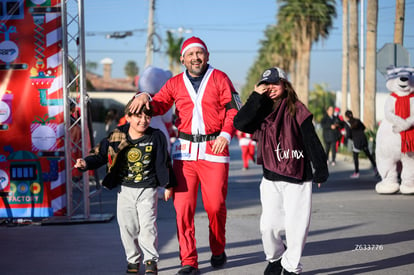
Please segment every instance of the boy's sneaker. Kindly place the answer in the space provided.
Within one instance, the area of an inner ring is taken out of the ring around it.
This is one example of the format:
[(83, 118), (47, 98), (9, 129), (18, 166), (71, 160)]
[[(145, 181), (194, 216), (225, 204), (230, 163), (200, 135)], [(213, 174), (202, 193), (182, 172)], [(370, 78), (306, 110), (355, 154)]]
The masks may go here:
[(127, 268), (127, 269), (126, 273), (129, 274), (138, 274), (139, 272), (139, 265), (138, 263), (132, 264), (134, 263), (128, 263)]
[(264, 275), (280, 275), (282, 271), (281, 259), (280, 259), (277, 261), (273, 262), (269, 262), (269, 263), (266, 268), (264, 272)]
[(152, 260), (149, 260), (145, 262), (145, 275), (156, 275), (157, 273), (157, 264), (156, 262)]
[(216, 256), (214, 255), (211, 256), (211, 261), (210, 261), (213, 268), (220, 268), (224, 266), (224, 265), (227, 261), (227, 257), (225, 252), (224, 252), (221, 254)]
[(353, 179), (358, 179), (359, 177), (359, 173), (354, 173), (349, 177)]
[(181, 269), (180, 269), (176, 275), (198, 275), (199, 273), (199, 269), (195, 268), (195, 267), (188, 265), (183, 266)]

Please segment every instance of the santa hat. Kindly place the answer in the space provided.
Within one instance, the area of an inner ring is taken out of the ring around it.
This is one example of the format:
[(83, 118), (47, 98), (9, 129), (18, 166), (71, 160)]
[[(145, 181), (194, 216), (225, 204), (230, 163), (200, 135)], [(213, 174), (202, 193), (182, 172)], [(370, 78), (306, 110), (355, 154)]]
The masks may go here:
[(194, 36), (190, 38), (184, 41), (184, 42), (182, 45), (181, 52), (181, 56), (183, 56), (187, 50), (193, 47), (198, 47), (202, 48), (208, 53), (207, 47), (206, 44), (199, 38)]

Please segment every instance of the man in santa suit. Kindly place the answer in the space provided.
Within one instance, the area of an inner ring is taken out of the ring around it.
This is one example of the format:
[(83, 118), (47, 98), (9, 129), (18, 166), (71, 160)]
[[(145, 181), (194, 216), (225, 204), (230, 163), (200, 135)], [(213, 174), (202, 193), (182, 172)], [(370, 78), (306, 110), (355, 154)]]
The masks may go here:
[(162, 115), (175, 104), (177, 118), (175, 124), (178, 130), (178, 138), (172, 146), (173, 167), (178, 184), (174, 189), (174, 206), (176, 211), (177, 233), (180, 250), (180, 258), (182, 267), (177, 274), (198, 274), (198, 257), (196, 247), (194, 220), (198, 189), (200, 184), (204, 207), (209, 217), (209, 241), (212, 254), (210, 263), (215, 268), (221, 268), (227, 261), (225, 250), (225, 230), (227, 211), (226, 206), (229, 166), (229, 144), (235, 132), (233, 124), (233, 119), (240, 107), (240, 99), (232, 83), (226, 74), (208, 64), (209, 54), (206, 44), (199, 37), (191, 37), (182, 44), (180, 59), (186, 70), (168, 80), (158, 93), (151, 98), (149, 94), (144, 92), (137, 95), (131, 107), (132, 113), (146, 104), (152, 104), (155, 115)]
[(238, 138), (239, 142), (239, 145), (241, 149), (242, 156), (243, 166), (242, 170), (244, 171), (248, 169), (249, 167), (249, 162), (250, 160), (254, 162), (255, 160), (255, 148), (256, 142), (252, 140), (252, 138), (251, 134), (243, 132), (239, 130), (236, 130), (236, 134)]

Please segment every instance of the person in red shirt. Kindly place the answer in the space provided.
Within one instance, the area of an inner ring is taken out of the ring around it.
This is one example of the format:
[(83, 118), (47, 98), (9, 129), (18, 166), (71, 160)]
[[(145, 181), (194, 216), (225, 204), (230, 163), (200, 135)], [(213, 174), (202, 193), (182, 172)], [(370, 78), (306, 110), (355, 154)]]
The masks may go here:
[(336, 149), (338, 152), (338, 148), (344, 146), (345, 142), (346, 133), (345, 124), (346, 124), (342, 115), (341, 116), (341, 111), (339, 107), (335, 107), (334, 110), (334, 116), (337, 118), (339, 127), (338, 128), (338, 129), (340, 133), (338, 140), (336, 144)]
[(194, 220), (198, 190), (200, 185), (203, 198), (203, 203), (209, 219), (209, 235), (210, 249), (212, 253), (210, 263), (215, 268), (223, 267), (227, 260), (225, 249), (226, 240), (225, 235), (225, 229), (227, 212), (226, 205), (230, 156), (229, 155), (229, 144), (234, 133), (233, 118), (237, 114), (240, 104), (240, 99), (231, 81), (225, 73), (212, 67), (209, 63), (209, 53), (206, 45), (199, 37), (191, 37), (182, 44), (180, 60), (187, 70), (182, 73), (170, 78), (157, 94), (152, 97), (145, 91), (137, 95), (131, 108), (132, 112), (144, 105), (153, 105), (154, 115), (161, 115), (168, 111), (175, 102), (175, 112), (177, 116), (175, 124), (178, 130), (178, 137), (172, 146), (173, 169), (177, 179), (178, 185), (174, 189), (173, 201), (176, 212), (177, 232), (181, 263), (182, 267), (177, 274), (198, 274), (198, 256), (196, 246)]
[(237, 130), (236, 133), (237, 136), (239, 141), (239, 145), (241, 149), (242, 155), (243, 166), (242, 170), (244, 171), (248, 169), (249, 167), (249, 162), (250, 160), (254, 162), (255, 160), (255, 146), (256, 142), (252, 140), (251, 135), (252, 134), (247, 133)]

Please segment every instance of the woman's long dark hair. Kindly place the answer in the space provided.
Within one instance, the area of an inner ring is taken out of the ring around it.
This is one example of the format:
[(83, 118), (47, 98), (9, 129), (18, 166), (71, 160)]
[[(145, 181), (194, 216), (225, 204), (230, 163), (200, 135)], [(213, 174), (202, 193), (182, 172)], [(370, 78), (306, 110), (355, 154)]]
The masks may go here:
[(350, 125), (351, 129), (357, 128), (358, 124), (358, 122), (353, 116), (353, 115), (352, 111), (348, 110), (345, 113), (345, 117), (348, 118), (348, 121)]
[(286, 98), (287, 102), (288, 111), (290, 114), (290, 115), (294, 117), (296, 113), (296, 102), (299, 101), (298, 97), (292, 85), (288, 80), (281, 78), (280, 80), (283, 84), (285, 89), (283, 94), (280, 99), (276, 102), (280, 102), (280, 100)]

